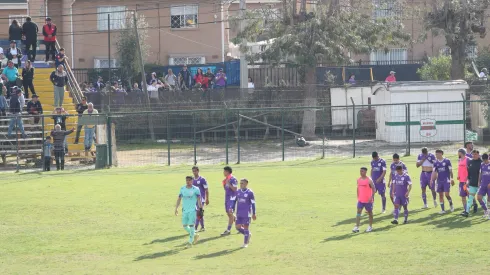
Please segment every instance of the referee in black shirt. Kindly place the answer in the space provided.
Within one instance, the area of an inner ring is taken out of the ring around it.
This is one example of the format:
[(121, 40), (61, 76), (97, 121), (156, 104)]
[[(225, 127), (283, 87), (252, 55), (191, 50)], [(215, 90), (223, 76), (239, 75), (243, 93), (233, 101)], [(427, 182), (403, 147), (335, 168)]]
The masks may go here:
[[(480, 169), (482, 161), (478, 150), (473, 150), (472, 153), (473, 158), (468, 162), (468, 181), (469, 187), (468, 185), (469, 198), (467, 201), (467, 205), (466, 209), (469, 210), (472, 204), (473, 206), (473, 212), (476, 213), (478, 209), (476, 202), (474, 198), (478, 189), (478, 182), (480, 174)], [(464, 211), (461, 215), (468, 218), (468, 211)]]

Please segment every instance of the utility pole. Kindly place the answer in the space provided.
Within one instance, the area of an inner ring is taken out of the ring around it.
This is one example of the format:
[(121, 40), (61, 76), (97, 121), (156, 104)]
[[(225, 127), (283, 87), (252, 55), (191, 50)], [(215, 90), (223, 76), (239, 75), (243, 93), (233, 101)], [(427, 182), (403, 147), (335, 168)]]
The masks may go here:
[(109, 82), (111, 82), (111, 35), (110, 14), (111, 13), (107, 14), (108, 33), (108, 60), (109, 78)]
[[(246, 58), (246, 53), (244, 53), (240, 51), (240, 88), (244, 89), (249, 87), (248, 86), (248, 66)], [(239, 11), (240, 17), (240, 31), (244, 31), (246, 24), (245, 20), (244, 20), (246, 8), (246, 0), (240, 0), (239, 6), (240, 12)], [(242, 41), (242, 45), (247, 45), (247, 42), (244, 38)]]
[[(140, 43), (138, 31), (137, 26), (137, 21), (136, 12), (133, 12), (133, 21), (136, 43), (137, 50), (141, 75), (143, 92), (145, 96), (144, 97), (145, 102), (148, 108), (148, 110), (151, 110), (151, 108), (148, 91), (147, 89), (147, 85), (145, 77), (144, 63)], [(155, 140), (155, 137), (152, 117), (151, 114), (149, 116), (148, 115), (150, 135), (152, 140)], [(169, 142), (171, 141), (166, 141)]]

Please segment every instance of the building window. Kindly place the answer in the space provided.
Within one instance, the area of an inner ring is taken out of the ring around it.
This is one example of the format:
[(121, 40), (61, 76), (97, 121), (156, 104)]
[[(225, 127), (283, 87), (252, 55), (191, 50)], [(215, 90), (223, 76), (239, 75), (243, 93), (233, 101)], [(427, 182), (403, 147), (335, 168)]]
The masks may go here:
[(206, 62), (205, 57), (199, 56), (195, 56), (187, 57), (181, 56), (183, 57), (173, 57), (169, 58), (169, 65), (180, 65), (199, 64), (205, 64)]
[[(94, 68), (101, 68), (99, 69), (105, 68), (109, 68), (109, 59), (107, 58), (97, 58), (95, 59), (94, 60)], [(111, 68), (116, 68), (118, 64), (116, 59), (111, 59)]]
[(370, 55), (370, 60), (372, 65), (380, 64), (380, 65), (384, 64), (388, 65), (395, 64), (406, 64), (407, 62), (407, 49), (401, 48), (397, 48), (399, 49), (389, 49), (389, 51), (380, 50), (372, 52)]
[(97, 27), (98, 31), (108, 31), (108, 13), (110, 16), (110, 26), (111, 30), (119, 30), (125, 28), (126, 14), (126, 6), (105, 6), (97, 8)]
[(9, 15), (9, 24), (10, 26), (13, 20), (17, 20), (17, 21), (21, 27), (25, 21), (25, 17), (26, 19), (27, 15)]
[(198, 5), (183, 5), (179, 6), (172, 6), (170, 11), (171, 13), (170, 21), (172, 29), (187, 28), (196, 28), (198, 23)]
[[(474, 59), (476, 58), (478, 54), (478, 50), (477, 46), (473, 45), (471, 46), (467, 46), (465, 51), (466, 53), (466, 58), (470, 59)], [(439, 51), (441, 55), (451, 55), (451, 50), (449, 47), (446, 46), (442, 48)]]
[(373, 13), (373, 17), (374, 19), (391, 17), (396, 18), (397, 18), (398, 23), (402, 15), (402, 9), (398, 3), (393, 3), (392, 1), (382, 0), (372, 0), (374, 8)]

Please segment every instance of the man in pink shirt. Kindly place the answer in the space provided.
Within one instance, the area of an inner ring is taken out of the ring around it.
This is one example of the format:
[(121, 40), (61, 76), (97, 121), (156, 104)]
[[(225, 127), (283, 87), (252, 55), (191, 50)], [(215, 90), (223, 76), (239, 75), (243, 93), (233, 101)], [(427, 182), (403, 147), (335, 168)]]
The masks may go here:
[(357, 206), (356, 225), (352, 231), (355, 233), (359, 233), (360, 220), (361, 214), (364, 207), (369, 216), (369, 226), (366, 230), (366, 232), (370, 232), (374, 229), (372, 227), (373, 219), (373, 215), (372, 211), (373, 205), (373, 201), (376, 190), (373, 182), (371, 178), (367, 176), (367, 168), (363, 167), (359, 169), (361, 177), (357, 179), (357, 193), (358, 201)]
[(464, 212), (468, 212), (468, 209), (466, 209), (467, 200), (468, 192), (466, 184), (468, 179), (468, 167), (470, 159), (466, 155), (466, 150), (464, 149), (459, 149), (458, 152), (459, 159), (458, 160), (458, 174), (457, 178), (459, 182), (459, 194), (462, 199), (463, 206), (464, 210)]
[(396, 82), (395, 71), (390, 71), (390, 75), (385, 79), (385, 82)]

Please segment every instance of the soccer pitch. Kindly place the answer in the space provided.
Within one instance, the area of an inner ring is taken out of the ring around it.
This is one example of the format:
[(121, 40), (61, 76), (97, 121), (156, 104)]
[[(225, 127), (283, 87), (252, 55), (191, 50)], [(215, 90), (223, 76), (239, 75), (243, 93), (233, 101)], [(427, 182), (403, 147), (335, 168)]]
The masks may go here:
[[(380, 198), (376, 194), (374, 232), (351, 234), (355, 222), (356, 204), (356, 181), (361, 166), (369, 166), (370, 158), (317, 160), (277, 163), (264, 163), (232, 165), (236, 178), (249, 178), (249, 186), (255, 193), (257, 204), (257, 220), (251, 224), (252, 239), (248, 248), (240, 249), (244, 237), (233, 230), (230, 236), (220, 237), (227, 224), (224, 208), (224, 191), (221, 184), (223, 177), (222, 166), (201, 166), (201, 175), (207, 179), (210, 186), (210, 203), (205, 212), (206, 232), (200, 233), (200, 243), (189, 249), (184, 249), (187, 236), (181, 225), (181, 216), (175, 217), (174, 208), (179, 190), (185, 183), (185, 175), (191, 175), (191, 166), (157, 167), (92, 171), (73, 171), (26, 174), (3, 173), (0, 185), (0, 274), (237, 274), (469, 274), (476, 273), (489, 274), (488, 267), (490, 221), (483, 220), (481, 210), (467, 218), (459, 217), (462, 209), (456, 186), (450, 191), (457, 211), (440, 216), (430, 200), (431, 209), (423, 210), (419, 182), (420, 170), (415, 168), (414, 156), (401, 159), (407, 165), (414, 184), (411, 195), (409, 225), (392, 225), (391, 204), (389, 200), (387, 214), (380, 214)], [(367, 228), (367, 216), (362, 216), (361, 233)], [(455, 157), (450, 157), (454, 167), (457, 162)], [(390, 157), (383, 156), (388, 163), (392, 163)]]

